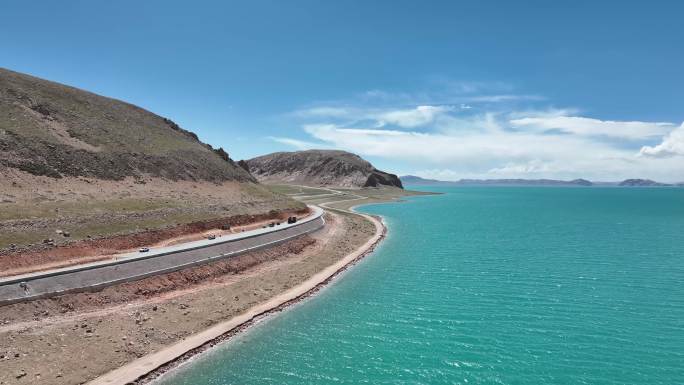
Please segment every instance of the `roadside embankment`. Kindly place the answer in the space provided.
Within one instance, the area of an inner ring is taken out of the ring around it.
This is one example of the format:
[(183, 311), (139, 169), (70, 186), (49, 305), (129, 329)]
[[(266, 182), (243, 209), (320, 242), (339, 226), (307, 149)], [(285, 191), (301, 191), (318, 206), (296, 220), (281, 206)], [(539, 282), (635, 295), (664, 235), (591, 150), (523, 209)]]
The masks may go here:
[(143, 253), (137, 252), (122, 255), (114, 260), (104, 261), (4, 278), (0, 277), (0, 305), (44, 298), (79, 291), (91, 291), (121, 283), (135, 281), (147, 277), (180, 270), (238, 256), (247, 252), (274, 246), (316, 231), (325, 225), (322, 209), (314, 207), (312, 214), (294, 223), (280, 223), (249, 231), (211, 239), (205, 239), (174, 246), (163, 247)]

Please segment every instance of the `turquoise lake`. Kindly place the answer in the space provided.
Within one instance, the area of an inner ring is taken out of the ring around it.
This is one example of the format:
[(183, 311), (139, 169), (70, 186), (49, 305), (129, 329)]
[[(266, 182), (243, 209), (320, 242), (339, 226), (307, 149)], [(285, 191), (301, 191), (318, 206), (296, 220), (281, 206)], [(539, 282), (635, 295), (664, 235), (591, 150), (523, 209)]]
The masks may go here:
[(444, 195), (413, 197), (404, 202), (361, 207), (359, 211), (383, 216), (390, 230), (387, 238), (376, 251), (314, 297), (264, 321), (230, 341), (220, 345), (162, 378), (163, 385), (277, 384), (684, 384), (684, 188), (536, 188), (530, 187), (428, 188)]

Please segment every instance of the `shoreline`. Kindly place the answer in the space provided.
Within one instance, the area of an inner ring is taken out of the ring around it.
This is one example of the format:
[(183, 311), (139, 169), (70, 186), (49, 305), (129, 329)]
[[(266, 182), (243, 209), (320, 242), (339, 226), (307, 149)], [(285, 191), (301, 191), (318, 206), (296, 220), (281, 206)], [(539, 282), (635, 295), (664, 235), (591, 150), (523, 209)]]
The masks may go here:
[[(247, 310), (247, 311), (149, 355), (140, 358), (90, 381), (87, 385), (138, 384), (148, 384), (196, 356), (246, 330), (268, 316), (278, 313), (314, 295), (330, 283), (341, 274), (375, 250), (387, 233), (387, 228), (382, 220), (373, 216), (357, 212), (325, 207), (332, 210), (351, 213), (361, 216), (372, 223), (375, 227), (375, 233), (367, 242), (337, 262), (329, 266), (300, 284), (283, 292), (272, 298)], [(364, 205), (360, 204), (353, 207)]]

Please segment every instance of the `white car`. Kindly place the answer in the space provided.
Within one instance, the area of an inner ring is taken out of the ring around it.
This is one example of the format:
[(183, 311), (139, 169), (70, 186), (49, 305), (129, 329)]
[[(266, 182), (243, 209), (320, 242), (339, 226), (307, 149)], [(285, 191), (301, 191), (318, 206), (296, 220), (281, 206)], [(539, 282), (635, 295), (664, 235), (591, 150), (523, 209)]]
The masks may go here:
[(143, 247), (139, 249), (140, 254), (141, 253), (145, 253), (150, 251), (151, 250), (147, 247)]

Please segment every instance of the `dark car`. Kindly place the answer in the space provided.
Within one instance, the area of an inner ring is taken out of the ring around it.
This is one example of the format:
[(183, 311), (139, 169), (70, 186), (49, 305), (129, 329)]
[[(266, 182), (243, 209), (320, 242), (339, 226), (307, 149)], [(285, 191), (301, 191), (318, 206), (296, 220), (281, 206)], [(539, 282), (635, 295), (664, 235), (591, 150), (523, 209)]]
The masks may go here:
[(208, 240), (212, 240), (216, 239), (216, 235), (212, 235), (214, 234), (210, 235), (207, 237)]

